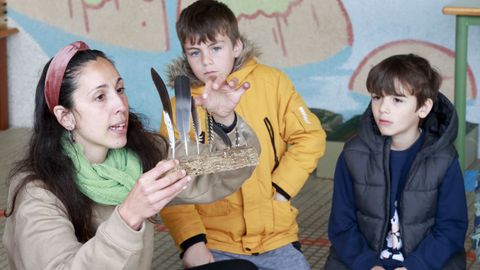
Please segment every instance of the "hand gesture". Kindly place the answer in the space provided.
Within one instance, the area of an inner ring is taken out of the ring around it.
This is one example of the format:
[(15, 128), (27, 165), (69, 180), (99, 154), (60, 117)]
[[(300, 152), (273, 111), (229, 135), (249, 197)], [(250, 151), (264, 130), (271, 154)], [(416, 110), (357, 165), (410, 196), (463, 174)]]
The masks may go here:
[(185, 170), (174, 170), (178, 163), (177, 159), (168, 161), (162, 161), (149, 171), (143, 174), (138, 180), (123, 203), (119, 206), (119, 210), (120, 215), (129, 226), (135, 230), (139, 230), (144, 220), (156, 214), (171, 200), (179, 193), (186, 188), (187, 183), (191, 180), (190, 176), (186, 176)]
[(214, 262), (214, 260), (213, 256), (206, 246), (207, 245), (203, 242), (198, 242), (188, 248), (185, 252), (183, 258), (183, 265), (185, 269), (190, 268), (201, 265)]
[(243, 94), (251, 86), (247, 81), (240, 86), (238, 86), (238, 79), (235, 78), (227, 82), (225, 75), (221, 74), (215, 78), (209, 78), (205, 84), (205, 90), (203, 94), (195, 98), (195, 104), (204, 107), (214, 117), (216, 122), (224, 124), (228, 126), (234, 121), (234, 110)]

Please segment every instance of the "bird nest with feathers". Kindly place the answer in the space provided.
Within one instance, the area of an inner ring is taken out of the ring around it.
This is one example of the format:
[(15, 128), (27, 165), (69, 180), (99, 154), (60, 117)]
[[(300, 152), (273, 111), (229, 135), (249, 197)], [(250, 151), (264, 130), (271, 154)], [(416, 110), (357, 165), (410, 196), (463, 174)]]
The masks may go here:
[[(174, 86), (176, 101), (175, 111), (176, 115), (175, 122), (173, 122), (173, 113), (169, 95), (165, 84), (155, 69), (151, 68), (151, 73), (152, 79), (159, 94), (163, 107), (163, 119), (166, 127), (170, 149), (172, 149), (172, 156), (175, 157), (175, 150), (176, 140), (173, 127), (177, 128), (179, 135), (179, 143), (184, 143), (185, 147), (186, 155), (178, 158), (180, 162), (179, 168), (185, 170), (189, 175), (194, 176), (229, 171), (251, 166), (255, 166), (259, 163), (258, 154), (255, 148), (251, 146), (239, 146), (237, 141), (234, 148), (224, 131), (213, 123), (212, 116), (208, 114), (207, 121), (209, 140), (210, 144), (213, 140), (214, 131), (226, 144), (229, 147), (223, 150), (199, 154), (199, 142), (200, 134), (202, 134), (199, 116), (193, 99), (191, 93), (189, 78), (185, 76), (176, 76)], [(192, 124), (195, 136), (197, 147), (197, 155), (189, 155), (188, 146), (190, 126)], [(236, 129), (237, 140), (238, 134)]]
[(237, 147), (232, 147), (219, 151), (204, 153), (200, 155), (187, 156), (179, 158), (179, 168), (185, 170), (190, 176), (195, 176), (234, 170), (246, 167), (255, 166), (259, 163), (258, 155), (254, 147), (248, 146), (241, 146)]

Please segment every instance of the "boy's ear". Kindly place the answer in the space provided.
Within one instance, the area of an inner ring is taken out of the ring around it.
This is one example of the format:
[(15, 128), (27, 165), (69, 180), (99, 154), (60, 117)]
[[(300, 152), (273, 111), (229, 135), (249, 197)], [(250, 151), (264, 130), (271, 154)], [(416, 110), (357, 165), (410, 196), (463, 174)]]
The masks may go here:
[(243, 43), (240, 38), (238, 38), (235, 43), (233, 49), (234, 54), (235, 58), (239, 57), (243, 49)]
[(76, 128), (75, 127), (76, 124), (74, 116), (72, 112), (64, 107), (60, 105), (58, 105), (54, 107), (53, 112), (56, 118), (60, 125), (64, 127), (67, 130), (71, 131)]
[(428, 98), (425, 102), (418, 110), (419, 117), (423, 119), (424, 118), (428, 115), (431, 110), (433, 106), (433, 102), (432, 99)]

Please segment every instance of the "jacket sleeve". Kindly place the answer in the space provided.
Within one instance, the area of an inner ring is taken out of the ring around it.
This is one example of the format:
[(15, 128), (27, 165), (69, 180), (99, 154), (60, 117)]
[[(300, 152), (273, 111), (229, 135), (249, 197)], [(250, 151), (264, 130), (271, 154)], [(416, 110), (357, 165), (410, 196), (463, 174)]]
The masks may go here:
[(278, 96), (279, 104), (278, 115), (280, 131), (280, 135), (285, 143), (288, 144), (288, 150), (281, 156), (279, 156), (279, 163), (272, 175), (272, 179), (275, 185), (288, 194), (292, 198), (298, 193), (303, 186), (309, 175), (316, 166), (319, 159), (324, 154), (326, 142), (326, 135), (318, 119), (309, 109), (304, 101), (296, 91), (288, 78), (282, 73), (279, 80), (278, 87)]
[[(256, 166), (248, 166), (234, 170), (224, 171), (202, 175), (194, 177), (186, 189), (176, 196), (168, 205), (206, 203), (210, 203), (223, 198), (237, 191), (246, 180), (250, 177)], [(243, 121), (241, 117), (237, 116), (236, 127), (227, 134), (228, 139), (234, 148), (236, 143), (240, 146), (245, 145), (253, 147), (258, 158), (260, 151), (259, 143), (252, 129)], [(212, 151), (221, 151), (228, 146), (219, 138), (213, 141)], [(176, 150), (177, 156), (185, 155), (184, 144), (181, 142)], [(209, 149), (209, 145), (200, 144), (200, 153), (208, 154)], [(196, 143), (190, 141), (188, 145), (189, 149), (189, 153), (194, 152), (193, 149), (196, 149)]]
[(376, 265), (382, 265), (372, 249), (370, 249), (364, 235), (359, 231), (356, 215), (356, 208), (351, 176), (348, 170), (342, 153), (338, 159), (334, 176), (334, 188), (332, 200), (332, 205), (328, 227), (328, 236), (333, 248), (343, 263), (350, 269), (370, 269)]
[(73, 226), (68, 217), (65, 210), (56, 197), (48, 191), (40, 187), (29, 184), (23, 193), (17, 200), (16, 208), (11, 217), (15, 222), (6, 225), (13, 225), (13, 234), (9, 243), (12, 255), (12, 259), (18, 269), (90, 269), (94, 266), (99, 269), (125, 269), (127, 264), (131, 265), (133, 256), (138, 258), (143, 249), (143, 236), (146, 230), (144, 223), (140, 231), (134, 231), (122, 220), (116, 208), (112, 215), (98, 227), (95, 236), (85, 243), (78, 242)]
[[(206, 230), (198, 212), (193, 204), (185, 204), (189, 201), (189, 203), (199, 203), (198, 198), (195, 200), (184, 200), (181, 197), (186, 197), (182, 193), (178, 195), (180, 198), (173, 200), (173, 204), (180, 204), (166, 207), (160, 212), (163, 221), (175, 242), (178, 247), (187, 240), (202, 234), (206, 234)], [(193, 179), (191, 183), (199, 182), (222, 183), (214, 186), (217, 189), (210, 189), (208, 192), (212, 195), (208, 201), (209, 202), (225, 197), (232, 192), (216, 191), (219, 187), (227, 185), (235, 179), (240, 181), (236, 181), (235, 187), (227, 187), (227, 190), (234, 191), (240, 187), (243, 182), (249, 178), (255, 167), (249, 167), (229, 172), (199, 176)], [(245, 123), (241, 117), (237, 115), (237, 128), (238, 134), (236, 134), (235, 129), (227, 135), (233, 143), (239, 134), (239, 144), (246, 144), (255, 147), (259, 155), (260, 153), (260, 145), (255, 134), (251, 128)], [(214, 149), (222, 149), (227, 146), (219, 139), (214, 141)], [(162, 121), (160, 133), (164, 135), (166, 130)], [(190, 186), (187, 190), (192, 189), (191, 192), (198, 193), (198, 190)], [(201, 145), (204, 151), (209, 145)], [(192, 194), (188, 196), (192, 199)], [(201, 201), (204, 203), (207, 201)]]
[(442, 269), (448, 261), (450, 259), (464, 248), (465, 235), (468, 227), (468, 218), (465, 191), (462, 172), (457, 159), (451, 164), (439, 189), (437, 212), (434, 225), (429, 234), (423, 239), (415, 250), (406, 257), (404, 264), (408, 269)]

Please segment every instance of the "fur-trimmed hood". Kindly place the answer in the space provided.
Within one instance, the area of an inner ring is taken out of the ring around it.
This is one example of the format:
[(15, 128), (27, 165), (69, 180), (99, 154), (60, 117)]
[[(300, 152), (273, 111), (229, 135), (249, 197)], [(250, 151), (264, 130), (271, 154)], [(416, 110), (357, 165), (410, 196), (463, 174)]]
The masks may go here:
[[(174, 83), (175, 77), (182, 75), (186, 76), (190, 79), (190, 83), (192, 87), (197, 87), (205, 84), (198, 79), (197, 79), (188, 63), (185, 54), (175, 59), (167, 66), (168, 86), (173, 87)], [(252, 58), (256, 58), (260, 56), (260, 51), (258, 47), (251, 41), (243, 37), (240, 37), (244, 47), (239, 57), (236, 58), (234, 64), (233, 68), (232, 73), (239, 69), (245, 63)]]

